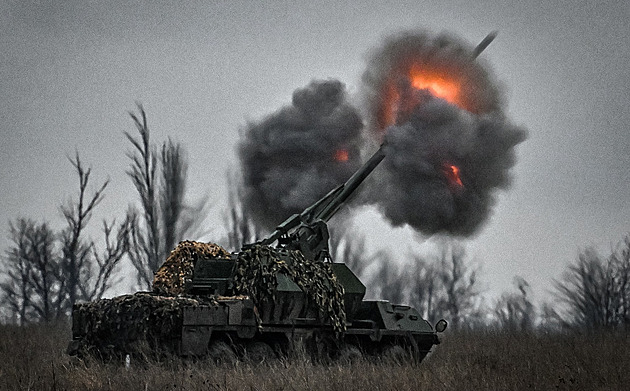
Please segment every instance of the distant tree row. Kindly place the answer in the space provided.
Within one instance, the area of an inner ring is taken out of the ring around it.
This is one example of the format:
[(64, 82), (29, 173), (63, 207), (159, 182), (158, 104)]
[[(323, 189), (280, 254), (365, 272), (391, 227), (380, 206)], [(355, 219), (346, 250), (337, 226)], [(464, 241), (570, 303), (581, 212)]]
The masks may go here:
[[(411, 253), (409, 262), (401, 263), (385, 252), (379, 252), (370, 257), (366, 257), (363, 239), (342, 232), (331, 243), (331, 249), (336, 261), (345, 262), (356, 273), (363, 276), (370, 296), (386, 299), (396, 303), (407, 303), (419, 310), (423, 317), (433, 323), (442, 318), (446, 319), (452, 328), (461, 329), (497, 328), (505, 330), (522, 331), (539, 329), (554, 330), (590, 330), (626, 328), (630, 326), (630, 235), (621, 241), (609, 256), (601, 256), (591, 249), (584, 250), (575, 262), (568, 266), (561, 278), (556, 280), (550, 290), (551, 298), (537, 306), (533, 301), (531, 287), (526, 280), (518, 276), (514, 278), (515, 291), (503, 293), (495, 302), (484, 301), (478, 279), (480, 268), (466, 256), (464, 247), (456, 241), (444, 241), (441, 245), (441, 255), (429, 259)], [(369, 273), (364, 273), (369, 265), (373, 265)]]
[(575, 329), (624, 328), (630, 326), (630, 236), (628, 236), (606, 257), (599, 256), (593, 249), (588, 249), (581, 254), (575, 263), (569, 266), (561, 279), (557, 281), (555, 285), (558, 299), (564, 305), (555, 310), (549, 310), (549, 314), (560, 326)]

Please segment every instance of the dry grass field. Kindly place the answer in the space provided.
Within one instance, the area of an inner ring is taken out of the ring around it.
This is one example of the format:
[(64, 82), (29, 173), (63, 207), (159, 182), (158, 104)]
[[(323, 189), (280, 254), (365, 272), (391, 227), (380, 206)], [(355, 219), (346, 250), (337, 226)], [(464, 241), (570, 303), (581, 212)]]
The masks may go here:
[(419, 365), (408, 364), (402, 365), (365, 361), (324, 366), (296, 359), (258, 365), (240, 363), (235, 366), (216, 366), (207, 362), (193, 362), (174, 359), (167, 362), (141, 365), (134, 363), (128, 368), (120, 363), (85, 362), (65, 355), (65, 349), (70, 336), (69, 328), (63, 325), (51, 326), (38, 325), (28, 327), (0, 326), (0, 390), (344, 390), (515, 390), (622, 390), (630, 384), (630, 339), (628, 333), (575, 334), (570, 335), (528, 334), (512, 334), (496, 332), (459, 333), (447, 331), (442, 337), (443, 342)]

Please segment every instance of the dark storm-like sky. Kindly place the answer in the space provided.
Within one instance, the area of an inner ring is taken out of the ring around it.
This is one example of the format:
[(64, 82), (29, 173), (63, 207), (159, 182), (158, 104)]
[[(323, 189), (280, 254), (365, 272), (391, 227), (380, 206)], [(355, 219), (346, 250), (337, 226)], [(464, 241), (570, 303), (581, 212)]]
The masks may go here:
[[(450, 31), (475, 44), (493, 29), (500, 34), (482, 56), (505, 86), (510, 120), (529, 129), (529, 140), (518, 146), (513, 187), (500, 195), (492, 217), (476, 237), (467, 241), (469, 253), (483, 265), (484, 285), (494, 294), (509, 288), (514, 274), (526, 277), (541, 298), (551, 282), (584, 247), (592, 245), (606, 251), (630, 230), (630, 52), (630, 4), (624, 1), (387, 1), (334, 2), (250, 1), (131, 2), (123, 1), (5, 1), (0, 1), (0, 185), (0, 248), (7, 248), (8, 221), (23, 216), (49, 221), (53, 226), (61, 224), (57, 207), (79, 188), (67, 157), (78, 149), (85, 163), (93, 167), (94, 186), (110, 177), (111, 183), (93, 224), (103, 217), (120, 217), (135, 194), (126, 173), (128, 145), (122, 131), (135, 131), (127, 113), (141, 101), (147, 111), (154, 140), (162, 142), (169, 136), (184, 143), (190, 154), (191, 195), (198, 198), (207, 193), (214, 204), (208, 224), (211, 230), (205, 241), (221, 234), (221, 209), (226, 203), (226, 172), (237, 167), (235, 146), (245, 122), (259, 119), (290, 101), (291, 93), (316, 78), (336, 78), (345, 83), (351, 95), (357, 92), (367, 53), (387, 35), (407, 28), (424, 28), (433, 32)], [(371, 216), (364, 217), (372, 248), (384, 247), (413, 237), (392, 231)]]

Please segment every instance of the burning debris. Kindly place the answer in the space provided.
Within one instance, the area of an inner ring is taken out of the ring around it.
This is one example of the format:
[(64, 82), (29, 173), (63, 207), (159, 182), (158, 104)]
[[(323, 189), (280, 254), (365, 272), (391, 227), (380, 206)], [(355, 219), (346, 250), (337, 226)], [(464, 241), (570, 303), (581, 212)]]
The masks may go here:
[(295, 91), (291, 105), (285, 107), (260, 122), (249, 124), (245, 138), (241, 143), (239, 151), (243, 173), (243, 180), (245, 188), (243, 203), (263, 228), (272, 229), (278, 223), (294, 213), (298, 213), (321, 197), (337, 184), (346, 180), (361, 164), (360, 154), (362, 122), (358, 111), (347, 102), (344, 84), (335, 80), (314, 81), (306, 87)]

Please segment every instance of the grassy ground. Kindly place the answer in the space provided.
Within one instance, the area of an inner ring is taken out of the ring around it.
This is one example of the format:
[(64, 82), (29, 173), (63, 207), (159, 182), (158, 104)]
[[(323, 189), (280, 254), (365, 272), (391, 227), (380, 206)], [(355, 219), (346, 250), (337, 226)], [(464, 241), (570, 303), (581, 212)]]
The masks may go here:
[(363, 361), (351, 364), (338, 364), (330, 366), (315, 365), (303, 360), (280, 361), (272, 364), (255, 366), (241, 363), (231, 367), (218, 367), (207, 362), (183, 362), (177, 359), (161, 364), (132, 365), (128, 369), (122, 365), (83, 361), (69, 357), (64, 352), (70, 337), (69, 327), (63, 326), (40, 326), (22, 328), (0, 325), (0, 390), (314, 390), (409, 390), (413, 389), (448, 390), (624, 390), (630, 382), (630, 333), (614, 333), (555, 335), (512, 334), (493, 332), (463, 333), (446, 332), (442, 337), (443, 343), (435, 348), (433, 353), (419, 365), (397, 365)]

